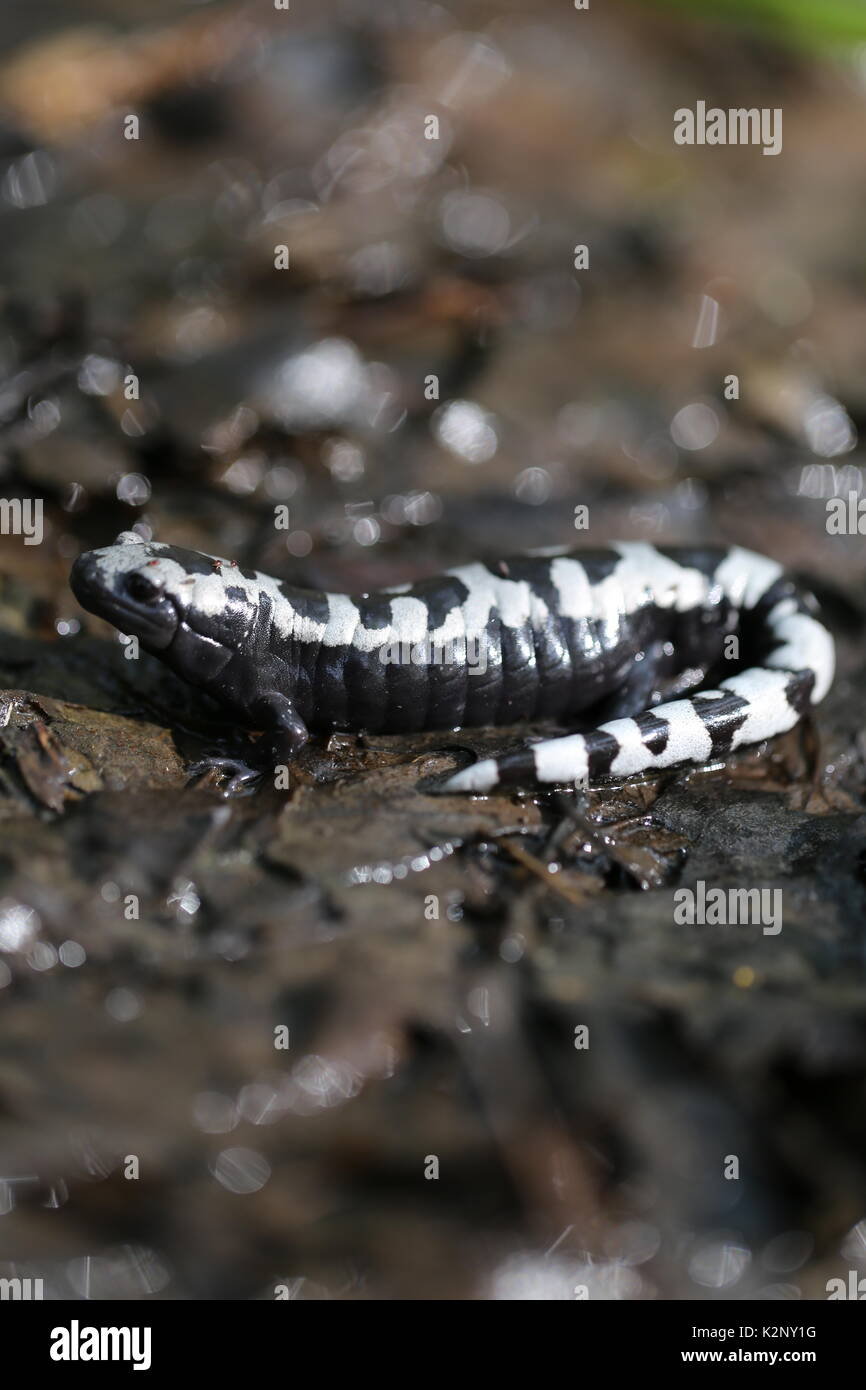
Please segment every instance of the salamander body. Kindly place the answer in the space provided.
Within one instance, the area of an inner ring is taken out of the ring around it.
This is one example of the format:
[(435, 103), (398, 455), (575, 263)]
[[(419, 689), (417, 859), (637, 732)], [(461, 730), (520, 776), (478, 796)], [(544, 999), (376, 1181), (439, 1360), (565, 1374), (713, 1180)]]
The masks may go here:
[(538, 553), (496, 564), (469, 564), (414, 584), (356, 596), (303, 589), (214, 557), (150, 541), (126, 531), (109, 547), (83, 554), (72, 567), (71, 586), (82, 605), (132, 635), (185, 679), (222, 701), (246, 726), (270, 733), (276, 759), (288, 758), (306, 741), (308, 729), (394, 733), (550, 719), (561, 723), (589, 714), (599, 722), (589, 731), (537, 742), (498, 759), (485, 759), (457, 773), (445, 784), (447, 790), (485, 792), (499, 785), (550, 786), (710, 760), (789, 729), (828, 692), (834, 673), (834, 641), (817, 615), (815, 602), (776, 562), (738, 547), (658, 547), (642, 542), (615, 543), (605, 548)]

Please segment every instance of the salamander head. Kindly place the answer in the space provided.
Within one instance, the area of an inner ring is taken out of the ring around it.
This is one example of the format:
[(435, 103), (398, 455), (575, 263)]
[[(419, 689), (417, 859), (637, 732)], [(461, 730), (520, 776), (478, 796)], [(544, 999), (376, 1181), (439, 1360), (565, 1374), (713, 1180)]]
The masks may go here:
[(241, 647), (255, 619), (260, 591), (253, 575), (240, 571), (234, 563), (189, 550), (144, 540), (133, 532), (122, 532), (112, 546), (84, 553), (74, 564), (70, 578), (71, 589), (82, 606), (115, 626), (124, 633), (137, 636), (145, 649), (166, 659), (183, 677), (201, 685), (214, 678)]

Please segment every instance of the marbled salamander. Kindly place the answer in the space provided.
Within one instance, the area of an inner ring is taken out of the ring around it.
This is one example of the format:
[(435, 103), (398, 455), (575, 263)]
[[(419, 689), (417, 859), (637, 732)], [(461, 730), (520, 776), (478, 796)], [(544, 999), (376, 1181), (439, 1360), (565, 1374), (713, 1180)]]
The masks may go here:
[[(775, 562), (741, 548), (664, 547), (633, 541), (575, 553), (545, 552), (491, 566), (470, 563), (434, 578), (356, 597), (302, 589), (235, 564), (124, 532), (112, 546), (83, 554), (74, 565), (70, 584), (82, 605), (131, 634), (181, 676), (227, 704), (247, 726), (271, 733), (275, 760), (288, 759), (307, 738), (307, 727), (392, 733), (548, 719), (562, 721), (591, 708), (607, 718), (592, 731), (541, 741), (498, 759), (482, 760), (449, 778), (445, 790), (483, 793), (501, 784), (524, 786), (562, 784), (707, 761), (789, 729), (826, 694), (834, 674), (834, 640), (815, 615), (816, 604)], [(418, 663), (382, 660), (395, 643), (423, 653)], [(698, 689), (710, 672), (734, 669), (716, 688)], [(732, 633), (742, 645), (739, 662), (727, 663)], [(467, 653), (483, 649), (485, 670), (473, 668)]]

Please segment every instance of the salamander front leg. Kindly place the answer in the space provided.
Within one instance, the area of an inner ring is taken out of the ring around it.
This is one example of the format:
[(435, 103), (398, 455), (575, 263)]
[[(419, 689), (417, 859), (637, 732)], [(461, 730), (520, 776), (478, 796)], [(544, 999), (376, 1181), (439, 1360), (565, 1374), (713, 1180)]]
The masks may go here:
[(270, 692), (254, 701), (249, 710), (251, 726), (262, 728), (268, 737), (270, 752), (274, 765), (291, 761), (308, 740), (309, 734), (305, 723), (297, 713), (288, 697), (277, 692)]
[(248, 710), (250, 726), (261, 728), (266, 735), (249, 762), (243, 758), (207, 755), (189, 769), (191, 779), (197, 779), (214, 772), (229, 779), (223, 790), (226, 797), (253, 790), (278, 765), (289, 762), (309, 739), (308, 730), (288, 698), (276, 692), (271, 692), (252, 703)]

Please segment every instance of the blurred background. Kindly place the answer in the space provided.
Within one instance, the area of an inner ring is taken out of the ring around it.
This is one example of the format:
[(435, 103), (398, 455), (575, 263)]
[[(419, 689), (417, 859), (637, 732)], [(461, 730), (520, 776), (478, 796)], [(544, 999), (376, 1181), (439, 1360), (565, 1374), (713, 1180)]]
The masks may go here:
[[(65, 0), (0, 15), (0, 493), (45, 506), (43, 543), (0, 537), (0, 1277), (41, 1277), (49, 1298), (548, 1299), (825, 1298), (828, 1279), (866, 1273), (864, 539), (827, 532), (827, 500), (862, 498), (866, 398), (866, 8), (852, 0), (569, 4), (347, 0), (306, 5)], [(215, 776), (188, 786), (188, 765), (205, 747), (238, 748), (219, 711), (79, 609), (66, 586), (72, 559), (131, 527), (313, 586), (361, 590), (528, 548), (608, 538), (742, 543), (807, 574), (839, 638), (840, 676), (812, 727), (714, 768), (566, 797), (434, 798), (425, 780), (528, 731), (315, 740), (294, 769), (291, 789), (226, 800)], [(675, 925), (673, 893), (696, 882), (783, 890), (784, 929)], [(782, 108), (783, 150), (675, 145), (674, 110), (696, 106)], [(575, 506), (588, 507), (589, 531), (575, 533)]]

